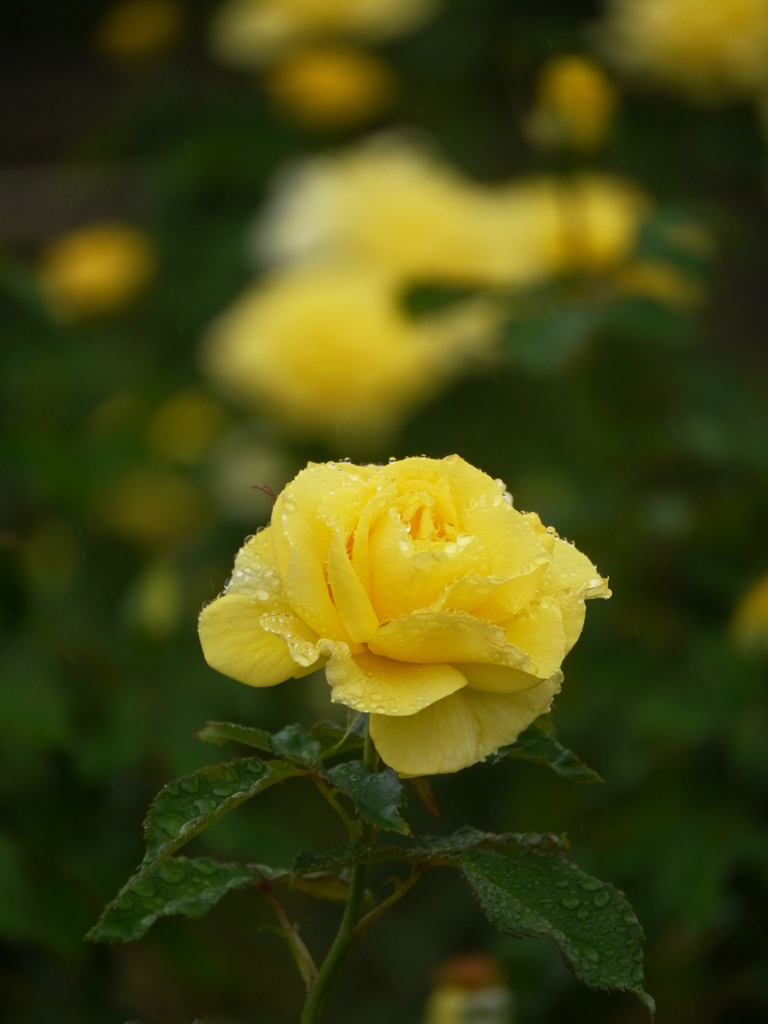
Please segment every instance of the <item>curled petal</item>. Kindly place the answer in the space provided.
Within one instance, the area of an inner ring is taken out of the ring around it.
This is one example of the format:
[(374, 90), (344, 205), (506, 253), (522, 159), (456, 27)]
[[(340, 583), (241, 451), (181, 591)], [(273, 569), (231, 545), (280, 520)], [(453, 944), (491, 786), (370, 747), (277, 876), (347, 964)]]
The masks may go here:
[(320, 642), (321, 652), (331, 654), (326, 667), (326, 676), (331, 687), (333, 701), (363, 712), (378, 712), (387, 716), (410, 716), (466, 685), (466, 679), (462, 673), (452, 666), (445, 664), (407, 664), (366, 653), (351, 655), (345, 644)]
[(475, 662), (505, 665), (526, 671), (531, 663), (528, 655), (508, 642), (505, 632), (502, 628), (465, 614), (424, 610), (385, 622), (369, 640), (369, 649), (374, 653), (403, 662), (428, 663), (444, 663)]
[(519, 734), (541, 714), (549, 710), (553, 696), (560, 690), (562, 675), (559, 671), (550, 678), (529, 689), (514, 693), (488, 693), (466, 687), (418, 712), (405, 718), (373, 713), (370, 719), (371, 737), (384, 762), (403, 776), (414, 776), (455, 772), (476, 762), (516, 739)]
[(238, 593), (223, 595), (204, 608), (199, 617), (199, 633), (205, 659), (211, 667), (241, 682), (258, 687), (272, 686), (304, 672), (293, 659), (285, 641), (262, 627), (261, 620), (268, 609), (266, 603)]
[(379, 626), (379, 622), (370, 600), (348, 557), (345, 541), (345, 536), (342, 530), (336, 530), (328, 550), (328, 583), (331, 589), (335, 605), (344, 627), (352, 640), (357, 643), (366, 641)]

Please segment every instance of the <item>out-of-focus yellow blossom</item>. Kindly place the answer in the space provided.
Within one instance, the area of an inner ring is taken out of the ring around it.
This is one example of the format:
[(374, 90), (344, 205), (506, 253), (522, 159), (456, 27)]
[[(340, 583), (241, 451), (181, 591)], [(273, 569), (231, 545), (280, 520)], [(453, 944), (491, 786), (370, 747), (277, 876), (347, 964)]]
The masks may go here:
[(608, 10), (598, 32), (603, 51), (619, 68), (638, 77), (673, 87), (696, 99), (710, 101), (753, 93), (768, 81), (768, 0), (610, 0)]
[(503, 485), (454, 455), (444, 459), (410, 458), (380, 466), (343, 463), (310, 464), (277, 497), (269, 526), (249, 539), (239, 553), (226, 592), (202, 610), (198, 626), (204, 655), (212, 667), (250, 686), (271, 686), (324, 667), (332, 701), (369, 714), (370, 736), (384, 762), (405, 776), (458, 772), (512, 741), (540, 715), (548, 711), (562, 680), (561, 663), (582, 632), (586, 599), (611, 596), (606, 583), (586, 556), (541, 524), (537, 515), (517, 512)]
[(470, 182), (431, 155), (425, 147), (398, 136), (382, 135), (339, 155), (312, 159), (283, 178), (254, 231), (255, 255), (268, 264), (338, 258), (375, 267), (402, 284), (426, 281), (449, 284), (510, 287), (530, 285), (559, 273), (600, 271), (627, 257), (649, 202), (633, 185), (609, 176), (584, 175), (569, 181), (538, 179), (488, 187)]
[(150, 564), (135, 582), (128, 594), (125, 606), (125, 611), (128, 621), (143, 632), (158, 639), (162, 639), (172, 634), (179, 625), (184, 599), (183, 585), (179, 572), (173, 564), (164, 559), (158, 559)]
[(553, 239), (553, 265), (562, 273), (597, 273), (609, 270), (629, 257), (635, 245), (641, 224), (651, 207), (650, 199), (631, 183), (606, 175), (584, 174), (564, 184), (555, 183), (555, 202), (559, 207), (557, 232)]
[(535, 106), (526, 124), (527, 133), (534, 144), (546, 149), (562, 148), (585, 152), (595, 152), (603, 143), (610, 128), (618, 99), (616, 90), (604, 71), (593, 61), (579, 54), (554, 58), (545, 64), (538, 76)]
[(737, 603), (730, 625), (730, 632), (733, 643), (739, 649), (745, 652), (759, 652), (768, 655), (768, 573), (759, 578), (746, 592)]
[(145, 437), (148, 449), (154, 454), (180, 463), (193, 464), (203, 457), (224, 428), (227, 419), (226, 412), (220, 404), (198, 389), (192, 389), (172, 395), (154, 411), (147, 424)]
[(105, 12), (94, 33), (94, 44), (98, 50), (111, 59), (129, 64), (153, 61), (169, 52), (178, 42), (185, 28), (186, 10), (180, 0), (120, 0)]
[(201, 489), (191, 480), (181, 475), (147, 468), (140, 468), (127, 473), (104, 492), (97, 503), (96, 511), (103, 525), (111, 532), (149, 548), (164, 548), (196, 539), (206, 526), (209, 518), (207, 501)]
[(83, 319), (119, 311), (131, 303), (150, 281), (156, 269), (156, 255), (154, 246), (146, 233), (127, 224), (102, 222), (80, 228), (61, 236), (50, 243), (42, 254), (38, 273), (41, 289), (53, 314), (63, 319)]
[(482, 201), (484, 194), (431, 154), (426, 147), (398, 135), (384, 133), (335, 156), (312, 158), (285, 175), (255, 234), (255, 248), (267, 264), (331, 258), (368, 263), (402, 281), (435, 280), (473, 281), (484, 276), (477, 266), (488, 260), (488, 235), (492, 227)]
[(683, 312), (693, 310), (705, 300), (705, 290), (700, 283), (689, 274), (667, 262), (644, 260), (631, 263), (619, 269), (614, 279), (618, 287), (619, 291), (629, 295), (651, 299), (669, 307)]
[(387, 40), (413, 31), (432, 16), (438, 8), (438, 0), (226, 0), (216, 12), (211, 27), (211, 44), (215, 56), (224, 63), (241, 67), (256, 67), (271, 59), (288, 45), (335, 37), (351, 38), (371, 42)]
[(400, 308), (390, 280), (373, 271), (339, 266), (310, 266), (287, 271), (249, 289), (212, 325), (202, 349), (203, 368), (225, 393), (259, 407), (302, 432), (375, 434), (387, 430), (412, 408), (432, 395), (464, 362), (486, 346), (495, 320), (485, 304), (468, 303), (439, 316), (411, 320)]
[(277, 108), (302, 123), (314, 128), (329, 129), (352, 127), (363, 124), (382, 113), (394, 100), (397, 90), (396, 77), (388, 64), (376, 55), (361, 50), (338, 46), (308, 46), (291, 50), (266, 71), (264, 81), (265, 87)]
[(466, 954), (452, 958), (441, 965), (435, 975), (433, 988), (427, 1002), (425, 1014), (425, 1024), (469, 1024), (474, 1021), (481, 1021), (485, 1024), (512, 1024), (512, 994), (507, 986), (502, 966), (497, 959), (487, 954)]

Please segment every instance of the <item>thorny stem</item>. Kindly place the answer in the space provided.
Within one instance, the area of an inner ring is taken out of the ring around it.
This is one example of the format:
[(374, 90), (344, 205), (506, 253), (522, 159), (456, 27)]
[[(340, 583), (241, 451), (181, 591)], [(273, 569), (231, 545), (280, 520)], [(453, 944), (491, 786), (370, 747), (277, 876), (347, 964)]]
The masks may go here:
[[(360, 920), (366, 886), (368, 865), (361, 864), (353, 868), (344, 914), (337, 934), (317, 975), (315, 982), (309, 989), (300, 1020), (300, 1024), (317, 1024), (327, 993), (359, 934), (357, 926)], [(372, 770), (376, 770), (378, 763), (378, 755), (368, 732), (365, 739), (364, 761)], [(367, 845), (372, 839), (373, 829), (369, 822), (362, 822), (359, 832), (360, 842)]]

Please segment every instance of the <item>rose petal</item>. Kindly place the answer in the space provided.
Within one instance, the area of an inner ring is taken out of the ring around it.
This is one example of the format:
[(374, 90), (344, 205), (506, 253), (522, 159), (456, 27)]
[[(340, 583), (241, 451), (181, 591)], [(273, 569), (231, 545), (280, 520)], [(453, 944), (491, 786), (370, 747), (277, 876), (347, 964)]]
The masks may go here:
[(443, 613), (424, 610), (394, 619), (380, 626), (367, 643), (373, 653), (405, 662), (424, 663), (445, 663), (476, 662), (505, 665), (526, 671), (529, 667), (530, 658), (524, 651), (508, 643), (505, 631), (500, 627), (462, 613)]
[(371, 714), (370, 733), (377, 750), (385, 763), (405, 777), (455, 772), (482, 759), (502, 746), (510, 743), (541, 714), (549, 710), (553, 696), (560, 690), (562, 675), (558, 672), (550, 678), (527, 690), (510, 694), (487, 693), (466, 687), (415, 714), (405, 717)]
[(328, 582), (331, 588), (334, 603), (344, 627), (352, 640), (357, 643), (366, 641), (379, 626), (379, 622), (367, 593), (352, 567), (347, 554), (344, 531), (336, 530), (328, 550)]
[(492, 693), (510, 693), (522, 691), (541, 684), (541, 679), (530, 673), (506, 666), (475, 663), (475, 664), (460, 663), (455, 666), (466, 678), (470, 688)]
[(547, 678), (560, 667), (566, 652), (566, 640), (562, 616), (557, 600), (553, 598), (543, 598), (528, 607), (524, 612), (504, 624), (509, 642), (526, 651), (531, 660), (530, 671), (540, 678)]
[(541, 581), (539, 590), (542, 595), (555, 594), (564, 591), (581, 592), (585, 598), (607, 598), (611, 596), (607, 578), (601, 578), (592, 562), (572, 544), (558, 537), (555, 537), (552, 559)]
[(259, 621), (265, 613), (266, 603), (238, 593), (226, 593), (202, 609), (199, 619), (199, 633), (205, 659), (211, 667), (239, 681), (252, 686), (261, 687), (276, 685), (298, 674), (304, 674), (291, 656), (286, 642), (264, 629)]
[(431, 665), (407, 664), (365, 653), (352, 656), (345, 644), (324, 644), (321, 640), (320, 647), (322, 653), (331, 655), (326, 666), (326, 676), (332, 689), (332, 701), (365, 712), (380, 712), (393, 716), (412, 715), (466, 685), (466, 678), (455, 668), (447, 664)]

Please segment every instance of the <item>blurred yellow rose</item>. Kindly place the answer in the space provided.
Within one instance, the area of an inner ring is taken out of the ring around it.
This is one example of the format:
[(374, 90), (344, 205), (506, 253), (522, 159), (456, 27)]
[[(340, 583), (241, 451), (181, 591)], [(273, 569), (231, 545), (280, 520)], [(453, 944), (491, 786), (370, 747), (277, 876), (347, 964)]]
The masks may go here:
[(206, 497), (194, 481), (177, 473), (171, 473), (147, 467), (140, 467), (128, 472), (105, 489), (96, 504), (95, 511), (104, 527), (114, 533), (147, 548), (167, 548), (197, 539), (207, 524), (209, 516)]
[(458, 771), (511, 742), (537, 717), (548, 710), (562, 680), (560, 665), (582, 630), (586, 598), (611, 596), (606, 584), (589, 560), (532, 514), (518, 513), (500, 480), (494, 480), (454, 455), (444, 459), (412, 458), (382, 466), (343, 463), (313, 464), (298, 474), (276, 500), (270, 524), (242, 547), (224, 593), (203, 609), (198, 626), (204, 654), (210, 666), (250, 686), (270, 686), (324, 667), (333, 701), (370, 714), (370, 734), (383, 760), (404, 776)]
[(489, 954), (476, 953), (456, 956), (441, 964), (433, 980), (434, 984), (425, 1008), (425, 1024), (467, 1024), (471, 1021), (480, 1021), (484, 1024), (512, 1024), (513, 998), (507, 984), (502, 964)]
[(303, 433), (323, 433), (331, 436), (381, 433), (402, 419), (413, 407), (427, 400), (469, 359), (483, 353), (492, 337), (493, 313), (482, 304), (464, 304), (444, 314), (413, 320), (400, 308), (392, 284), (376, 272), (339, 266), (310, 266), (287, 271), (249, 289), (213, 323), (204, 341), (201, 355), (203, 368), (222, 392), (273, 415)]
[(147, 284), (155, 272), (156, 262), (155, 248), (145, 232), (126, 224), (103, 222), (76, 229), (52, 241), (42, 253), (38, 271), (40, 287), (53, 314), (63, 319), (82, 319), (119, 311), (131, 303)]
[(753, 93), (768, 80), (768, 0), (610, 0), (605, 18), (597, 32), (604, 53), (621, 69), (644, 79), (671, 86), (696, 99), (708, 101)]
[(564, 148), (584, 152), (594, 152), (603, 144), (611, 125), (618, 99), (616, 90), (604, 71), (593, 61), (580, 55), (555, 57), (544, 65), (538, 76), (535, 106), (525, 125), (528, 136), (534, 144), (546, 149)]
[(736, 605), (730, 625), (730, 632), (733, 643), (739, 649), (745, 652), (760, 652), (768, 654), (768, 573), (758, 579), (744, 594)]
[(332, 46), (311, 46), (291, 50), (265, 72), (264, 86), (277, 108), (302, 123), (314, 128), (327, 129), (351, 127), (363, 124), (382, 113), (394, 100), (397, 90), (397, 81), (389, 65), (376, 55), (348, 47)]
[(126, 63), (140, 63), (154, 60), (163, 56), (175, 46), (183, 32), (186, 20), (186, 10), (180, 0), (121, 0), (106, 10), (96, 28), (94, 35), (94, 44), (98, 50), (111, 59)]
[(176, 462), (190, 464), (197, 462), (205, 455), (225, 427), (227, 416), (223, 407), (199, 389), (190, 389), (168, 397), (155, 411), (148, 420), (145, 433), (146, 444), (151, 453)]
[(211, 45), (215, 56), (224, 63), (242, 67), (254, 67), (268, 61), (288, 45), (332, 37), (354, 38), (363, 41), (387, 40), (413, 31), (434, 14), (438, 6), (438, 0), (227, 0), (216, 11), (211, 26)]
[(468, 180), (430, 153), (426, 147), (398, 135), (383, 134), (336, 156), (315, 157), (284, 176), (253, 232), (253, 246), (256, 257), (267, 264), (284, 264), (334, 258), (375, 267), (402, 284), (429, 282), (499, 287), (525, 287), (561, 273), (601, 271), (626, 258), (634, 244), (640, 223), (650, 203), (635, 185), (607, 175), (583, 175), (570, 179), (541, 178), (486, 187)]

